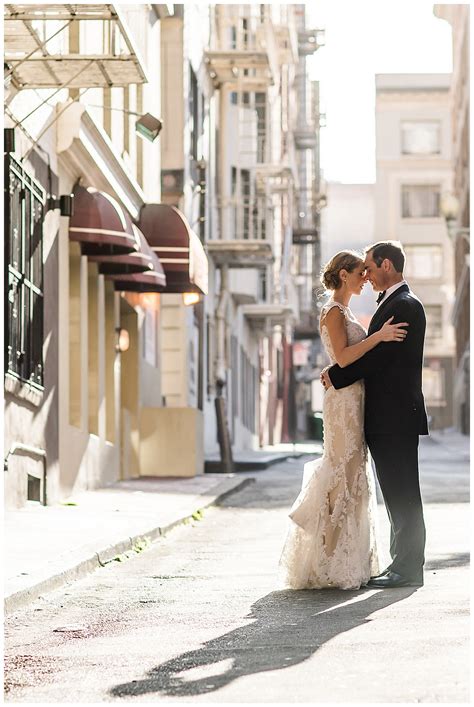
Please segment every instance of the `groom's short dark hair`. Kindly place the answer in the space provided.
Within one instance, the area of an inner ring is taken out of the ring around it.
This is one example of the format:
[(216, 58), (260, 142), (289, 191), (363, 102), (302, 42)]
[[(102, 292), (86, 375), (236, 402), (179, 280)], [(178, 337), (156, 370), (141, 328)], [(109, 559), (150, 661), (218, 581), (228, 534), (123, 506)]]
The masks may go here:
[(399, 241), (382, 241), (370, 246), (365, 249), (366, 254), (370, 253), (378, 268), (385, 259), (391, 260), (396, 272), (402, 273), (404, 268), (405, 260), (405, 254), (402, 245)]

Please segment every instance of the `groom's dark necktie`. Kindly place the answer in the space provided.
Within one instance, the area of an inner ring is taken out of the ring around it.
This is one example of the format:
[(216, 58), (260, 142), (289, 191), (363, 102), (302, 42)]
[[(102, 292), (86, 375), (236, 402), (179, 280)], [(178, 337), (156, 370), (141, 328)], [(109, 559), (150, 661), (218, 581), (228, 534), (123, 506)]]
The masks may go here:
[(377, 305), (379, 305), (381, 301), (384, 297), (386, 293), (386, 289), (385, 291), (381, 291), (378, 296), (376, 301)]

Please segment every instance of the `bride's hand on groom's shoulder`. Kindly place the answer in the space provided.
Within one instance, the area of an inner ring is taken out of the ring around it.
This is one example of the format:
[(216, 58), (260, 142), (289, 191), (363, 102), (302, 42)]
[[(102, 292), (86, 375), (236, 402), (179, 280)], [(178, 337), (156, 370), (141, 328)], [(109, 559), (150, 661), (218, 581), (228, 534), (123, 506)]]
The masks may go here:
[(380, 342), (404, 341), (406, 337), (407, 333), (406, 327), (410, 326), (408, 322), (403, 322), (392, 324), (394, 317), (394, 315), (387, 320), (381, 328), (378, 333), (380, 337)]

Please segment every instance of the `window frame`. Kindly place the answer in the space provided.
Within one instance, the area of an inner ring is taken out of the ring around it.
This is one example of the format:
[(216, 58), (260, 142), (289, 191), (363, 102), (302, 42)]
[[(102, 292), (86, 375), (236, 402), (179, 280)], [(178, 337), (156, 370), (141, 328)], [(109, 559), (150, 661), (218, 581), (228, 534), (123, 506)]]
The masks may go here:
[[(437, 282), (443, 279), (443, 245), (439, 243), (432, 243), (428, 244), (424, 243), (405, 243), (404, 246), (406, 257), (405, 274), (408, 279), (422, 283), (427, 283), (435, 281)], [(440, 270), (439, 274), (429, 274), (425, 277), (414, 274), (409, 271), (410, 267), (409, 264), (412, 260), (414, 254), (412, 251), (416, 249), (420, 250), (433, 249), (438, 249), (440, 258)]]
[[(4, 324), (5, 330), (4, 353), (4, 373), (39, 391), (44, 391), (44, 368), (43, 353), (44, 331), (44, 297), (43, 228), (46, 193), (40, 184), (12, 154), (6, 154), (4, 158), (4, 218), (5, 236), (4, 271), (7, 288), (4, 306)], [(17, 260), (12, 257), (15, 247)], [(15, 318), (18, 322), (13, 326)]]
[[(444, 367), (430, 365), (430, 362), (425, 362), (422, 371), (422, 382), (426, 405), (430, 408), (440, 407), (446, 407), (447, 403), (446, 390), (446, 372)], [(428, 385), (429, 376), (437, 376), (441, 394), (440, 397), (430, 397), (429, 383)]]
[[(440, 205), (442, 189), (442, 185), (439, 183), (402, 183), (400, 186), (400, 217), (404, 222), (411, 221), (419, 221), (426, 222), (429, 220), (438, 220), (441, 218)], [(438, 199), (438, 213), (435, 215), (404, 215), (404, 200), (405, 191), (410, 189), (415, 190), (422, 188), (431, 188), (437, 191)]]
[[(441, 153), (442, 124), (440, 119), (414, 119), (410, 120), (406, 119), (400, 121), (400, 154), (404, 157), (422, 158), (439, 157)], [(438, 142), (438, 148), (436, 152), (409, 152), (404, 149), (404, 127), (408, 124), (417, 124), (421, 125), (432, 124), (436, 126), (438, 135), (437, 134)]]
[[(424, 308), (425, 308), (426, 321), (426, 329), (425, 338), (427, 343), (432, 344), (441, 342), (443, 339), (443, 304), (433, 303), (435, 304), (426, 304)], [(436, 310), (437, 314), (439, 311), (439, 333), (430, 336), (429, 332), (431, 331), (429, 326), (430, 322), (429, 313), (430, 309), (432, 311)]]

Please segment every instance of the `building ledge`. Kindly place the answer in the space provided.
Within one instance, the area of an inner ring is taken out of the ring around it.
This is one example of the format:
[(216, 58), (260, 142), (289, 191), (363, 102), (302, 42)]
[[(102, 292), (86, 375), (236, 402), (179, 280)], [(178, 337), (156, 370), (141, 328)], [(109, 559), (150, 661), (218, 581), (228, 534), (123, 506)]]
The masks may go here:
[(58, 117), (57, 124), (57, 150), (66, 169), (81, 177), (83, 186), (92, 186), (112, 194), (126, 207), (134, 219), (138, 218), (139, 212), (145, 201), (145, 195), (139, 184), (131, 175), (125, 163), (121, 158), (106, 132), (94, 122), (85, 105), (77, 102), (73, 102), (64, 110), (65, 104), (57, 104)]
[(231, 268), (251, 268), (253, 267), (262, 268), (272, 264), (274, 260), (271, 242), (263, 240), (239, 239), (241, 240), (215, 240), (206, 242), (206, 247), (208, 254), (212, 257), (215, 264), (221, 266), (225, 265)]

